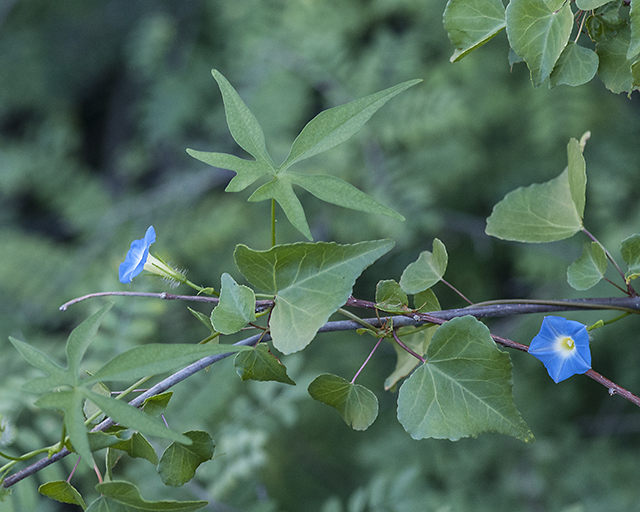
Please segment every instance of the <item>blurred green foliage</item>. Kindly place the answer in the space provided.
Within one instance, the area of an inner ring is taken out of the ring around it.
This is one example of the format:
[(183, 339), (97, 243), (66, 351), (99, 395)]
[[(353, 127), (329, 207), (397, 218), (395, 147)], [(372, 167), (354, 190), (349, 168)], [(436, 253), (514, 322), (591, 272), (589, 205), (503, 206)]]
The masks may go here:
[[(448, 63), (452, 49), (440, 20), (445, 2), (430, 0), (308, 1), (248, 0), (138, 1), (116, 0), (6, 0), (0, 7), (0, 374), (0, 413), (6, 425), (2, 448), (18, 454), (57, 440), (60, 418), (53, 413), (37, 413), (19, 386), (33, 373), (8, 344), (8, 335), (23, 339), (60, 359), (68, 331), (103, 304), (98, 298), (58, 312), (61, 303), (89, 292), (115, 290), (163, 291), (162, 283), (143, 277), (126, 288), (118, 282), (117, 267), (131, 242), (153, 223), (159, 236), (154, 248), (167, 260), (188, 269), (191, 281), (218, 288), (223, 271), (238, 277), (231, 255), (237, 242), (259, 250), (269, 247), (268, 204), (243, 202), (249, 194), (224, 195), (230, 172), (214, 170), (186, 156), (185, 147), (241, 154), (227, 131), (221, 98), (209, 72), (214, 66), (226, 75), (263, 125), (271, 153), (281, 162), (294, 136), (317, 112), (413, 78), (425, 79), (383, 108), (355, 138), (305, 163), (309, 173), (328, 169), (407, 217), (404, 223), (329, 206), (303, 193), (314, 238), (345, 243), (382, 237), (396, 239), (396, 249), (366, 273), (356, 286), (356, 295), (372, 299), (377, 279), (398, 279), (405, 266), (440, 237), (449, 251), (448, 279), (473, 300), (517, 297), (550, 298), (580, 296), (565, 283), (565, 267), (580, 254), (583, 238), (541, 246), (525, 246), (496, 241), (484, 235), (484, 221), (494, 204), (515, 187), (548, 180), (564, 168), (566, 141), (590, 129), (593, 135), (585, 151), (588, 179), (585, 224), (618, 257), (618, 241), (639, 231), (638, 173), (640, 120), (638, 97), (614, 96), (596, 81), (578, 88), (533, 89), (523, 63), (508, 71), (506, 42), (495, 40), (457, 64)], [(202, 466), (194, 480), (178, 490), (165, 488), (148, 461), (121, 461), (114, 472), (138, 483), (145, 497), (211, 500), (211, 510), (418, 511), (633, 511), (640, 498), (637, 483), (640, 417), (634, 407), (580, 376), (556, 387), (533, 357), (513, 353), (516, 404), (538, 439), (532, 446), (491, 434), (460, 442), (412, 440), (395, 420), (394, 397), (381, 391), (384, 378), (394, 369), (394, 351), (389, 345), (359, 377), (380, 399), (380, 417), (367, 432), (351, 432), (338, 415), (309, 398), (305, 388), (318, 373), (330, 371), (350, 379), (367, 355), (375, 340), (351, 334), (322, 335), (304, 352), (284, 359), (297, 386), (240, 381), (228, 360), (178, 386), (166, 416), (174, 429), (201, 429), (213, 434), (220, 456)], [(126, 348), (148, 342), (196, 342), (208, 335), (182, 303), (119, 298), (86, 357), (95, 367)], [(592, 345), (594, 368), (630, 390), (640, 390), (637, 319), (597, 332)], [(37, 483), (66, 478), (75, 461), (70, 458), (19, 484), (0, 510), (64, 510), (36, 493)], [(538, 330), (540, 317), (489, 321), (493, 332), (527, 343)], [(435, 287), (444, 308), (463, 305), (447, 289)], [(73, 484), (92, 488), (96, 476), (81, 469)], [(299, 234), (282, 221), (278, 237), (283, 241), (299, 240)], [(574, 317), (587, 324), (602, 317), (595, 313), (579, 313)], [(591, 292), (606, 295), (615, 292), (601, 283)]]

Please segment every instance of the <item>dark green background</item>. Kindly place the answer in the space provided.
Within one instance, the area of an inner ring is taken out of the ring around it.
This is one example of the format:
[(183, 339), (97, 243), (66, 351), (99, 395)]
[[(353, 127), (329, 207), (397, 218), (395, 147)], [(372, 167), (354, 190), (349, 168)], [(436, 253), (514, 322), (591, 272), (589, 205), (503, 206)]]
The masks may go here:
[[(104, 0), (5, 0), (0, 6), (0, 409), (5, 424), (4, 450), (21, 453), (58, 440), (60, 420), (54, 413), (36, 411), (19, 385), (35, 373), (8, 344), (9, 334), (29, 342), (62, 361), (66, 337), (74, 326), (105, 302), (97, 298), (58, 312), (61, 303), (87, 293), (112, 290), (165, 291), (163, 283), (141, 276), (128, 286), (119, 284), (116, 270), (131, 242), (153, 224), (158, 234), (155, 252), (188, 271), (191, 281), (218, 287), (223, 271), (241, 279), (231, 257), (237, 242), (259, 250), (269, 246), (269, 203), (246, 203), (249, 191), (228, 195), (222, 191), (233, 173), (213, 169), (187, 156), (185, 148), (243, 154), (228, 134), (221, 98), (209, 69), (217, 68), (230, 80), (261, 123), (276, 164), (283, 160), (295, 135), (317, 112), (417, 77), (425, 81), (390, 101), (351, 141), (306, 162), (308, 172), (328, 172), (347, 180), (407, 217), (404, 223), (341, 209), (302, 195), (315, 239), (345, 243), (389, 236), (398, 242), (393, 252), (367, 271), (356, 287), (357, 296), (372, 299), (377, 279), (393, 279), (438, 237), (446, 244), (451, 259), (446, 278), (474, 301), (515, 297), (553, 298), (616, 294), (609, 284), (578, 295), (565, 283), (566, 266), (579, 255), (585, 236), (547, 245), (508, 244), (484, 236), (484, 220), (508, 190), (557, 176), (566, 164), (566, 142), (590, 129), (593, 135), (586, 148), (588, 182), (585, 224), (618, 257), (619, 240), (640, 231), (640, 122), (638, 97), (613, 96), (596, 80), (581, 88), (532, 89), (524, 63), (509, 69), (504, 34), (456, 64), (448, 62), (453, 51), (441, 23), (445, 2), (425, 0), (331, 1), (310, 0), (158, 1)], [(395, 419), (396, 394), (382, 392), (382, 383), (394, 366), (393, 348), (385, 346), (358, 379), (380, 398), (380, 417), (367, 432), (352, 432), (334, 411), (308, 397), (305, 386), (321, 371), (352, 378), (376, 340), (346, 334), (321, 336), (303, 353), (283, 358), (297, 386), (239, 381), (229, 360), (177, 387), (166, 418), (173, 429), (205, 429), (215, 437), (219, 457), (201, 467), (195, 480), (179, 489), (165, 488), (147, 462), (123, 460), (115, 475), (135, 481), (145, 498), (208, 499), (220, 511), (588, 511), (637, 510), (640, 416), (634, 407), (583, 376), (555, 385), (537, 360), (513, 352), (516, 403), (538, 439), (532, 446), (496, 434), (458, 441), (412, 440)], [(181, 303), (119, 298), (84, 360), (89, 371), (128, 347), (150, 342), (197, 342), (208, 334)], [(628, 389), (640, 391), (637, 320), (632, 318), (593, 334), (593, 367)], [(75, 461), (70, 458), (19, 484), (0, 510), (68, 510), (36, 494), (39, 482), (66, 478)], [(489, 321), (492, 331), (525, 343), (536, 333), (542, 317)], [(80, 470), (72, 481), (91, 501), (96, 476)], [(279, 242), (298, 241), (302, 238), (279, 216)], [(444, 308), (464, 305), (444, 287), (435, 287)], [(587, 324), (611, 315), (569, 314)]]

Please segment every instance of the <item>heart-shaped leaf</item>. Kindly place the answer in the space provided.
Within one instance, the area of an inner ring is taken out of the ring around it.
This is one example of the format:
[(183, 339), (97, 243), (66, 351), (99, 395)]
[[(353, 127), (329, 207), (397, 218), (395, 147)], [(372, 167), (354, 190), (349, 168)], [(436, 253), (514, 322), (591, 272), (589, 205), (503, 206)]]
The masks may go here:
[(567, 268), (567, 279), (570, 286), (577, 290), (586, 290), (596, 285), (602, 278), (607, 268), (608, 262), (605, 251), (598, 242), (592, 242), (584, 245), (582, 255)]
[(409, 294), (415, 294), (428, 289), (439, 281), (445, 273), (448, 262), (448, 255), (445, 246), (437, 237), (433, 242), (433, 252), (423, 251), (417, 260), (406, 267), (401, 277), (400, 282), (401, 287)]
[(220, 302), (213, 310), (211, 314), (211, 323), (217, 331), (223, 334), (232, 334), (237, 332), (244, 328), (248, 323), (256, 320), (255, 311), (255, 296), (253, 290), (245, 286), (238, 285), (232, 277), (228, 273), (224, 273), (221, 278), (221, 283)]

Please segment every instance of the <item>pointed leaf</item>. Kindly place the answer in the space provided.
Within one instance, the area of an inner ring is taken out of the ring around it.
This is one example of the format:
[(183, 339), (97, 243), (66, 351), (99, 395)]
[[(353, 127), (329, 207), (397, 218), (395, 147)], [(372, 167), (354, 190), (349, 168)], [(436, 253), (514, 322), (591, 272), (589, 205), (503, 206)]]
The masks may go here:
[(628, 271), (625, 273), (625, 277), (627, 284), (632, 280), (640, 277), (640, 234), (635, 234), (621, 241), (621, 249), (620, 249), (622, 257), (628, 267)]
[(102, 432), (87, 432), (87, 437), (89, 442), (90, 450), (93, 452), (104, 449), (104, 448), (108, 448), (120, 442), (120, 439), (115, 435)]
[(444, 27), (448, 34), (450, 41), (456, 49), (450, 62), (457, 62), (472, 51), (483, 45), (505, 28), (506, 24), (504, 6), (500, 0), (449, 0), (443, 15)]
[(596, 285), (602, 278), (607, 268), (608, 261), (604, 250), (598, 242), (591, 242), (584, 245), (582, 255), (568, 267), (567, 274), (567, 279), (570, 286), (577, 290), (586, 290)]
[[(83, 408), (84, 414), (87, 419), (94, 416), (93, 415), (102, 411), (92, 403), (88, 401), (86, 401)], [(102, 382), (98, 382), (92, 386), (91, 390), (96, 393), (109, 397), (111, 396), (111, 392), (109, 388)], [(100, 415), (91, 422), (95, 424), (100, 422), (104, 419), (104, 415)]]
[(427, 362), (418, 368), (404, 383), (400, 389), (398, 400), (398, 420), (414, 439), (437, 438), (457, 440), (463, 437), (474, 437), (485, 432), (496, 432), (516, 437), (526, 442), (532, 442), (534, 437), (513, 403), (510, 356), (497, 348), (487, 327), (472, 317), (466, 316), (451, 320), (439, 327), (433, 337), (427, 351)]
[(525, 60), (529, 68), (533, 85), (538, 88), (550, 75), (571, 34), (573, 22), (573, 16), (569, 2), (558, 10), (551, 10), (543, 0), (511, 0), (506, 9), (506, 29), (511, 46), (516, 53)]
[(213, 310), (211, 314), (211, 322), (217, 332), (229, 335), (239, 331), (249, 323), (256, 320), (255, 311), (255, 296), (253, 290), (243, 285), (238, 285), (235, 281), (228, 273), (224, 273), (221, 278), (221, 285), (220, 302)]
[(109, 303), (85, 320), (77, 327), (73, 330), (68, 338), (66, 349), (68, 365), (68, 372), (77, 377), (79, 370), (80, 362), (86, 350), (97, 332), (98, 328), (106, 313), (110, 310), (114, 303)]
[(400, 281), (400, 285), (406, 293), (415, 294), (421, 292), (429, 288), (438, 282), (444, 276), (448, 262), (448, 255), (445, 246), (437, 237), (433, 242), (433, 253), (427, 251), (423, 251), (415, 262), (409, 264), (403, 272)]
[(136, 347), (116, 356), (99, 369), (94, 375), (85, 382), (135, 380), (146, 376), (160, 374), (192, 363), (204, 357), (237, 352), (244, 350), (251, 350), (251, 347), (236, 345), (210, 344), (201, 345), (181, 344), (148, 344)]
[(308, 388), (311, 397), (336, 409), (348, 425), (355, 430), (366, 430), (375, 420), (378, 414), (378, 400), (374, 393), (363, 386), (352, 383), (338, 376), (330, 374), (322, 374), (312, 381)]
[(60, 481), (53, 481), (43, 484), (38, 488), (38, 492), (43, 495), (60, 502), (77, 505), (86, 510), (86, 504), (78, 491), (67, 481), (62, 480)]
[(56, 392), (42, 397), (34, 402), (37, 407), (52, 408), (62, 410), (64, 414), (64, 422), (66, 430), (74, 450), (82, 459), (87, 464), (92, 468), (95, 464), (87, 435), (87, 430), (82, 408), (84, 397), (77, 388), (72, 389), (74, 390)]
[(584, 147), (590, 136), (590, 132), (586, 132), (581, 138), (580, 142), (573, 138), (570, 141), (567, 146), (568, 164), (568, 176), (571, 198), (575, 206), (577, 214), (582, 218), (584, 217), (584, 211), (586, 200), (586, 184), (587, 180), (586, 173), (586, 165), (583, 154)]
[(79, 388), (79, 392), (96, 405), (117, 423), (146, 434), (169, 439), (183, 443), (189, 444), (190, 440), (184, 436), (167, 428), (163, 423), (156, 419), (151, 417), (138, 409), (123, 402), (112, 398), (107, 398), (83, 388)]
[(267, 251), (255, 251), (239, 244), (233, 254), (239, 270), (251, 284), (276, 297), (269, 324), (274, 347), (286, 354), (303, 349), (315, 336), (318, 330), (338, 308), (347, 301), (355, 281), (362, 271), (393, 247), (394, 243), (390, 240), (379, 240), (348, 245), (339, 245), (335, 243), (301, 243), (276, 246)]
[(440, 304), (435, 294), (431, 289), (427, 289), (414, 295), (414, 306), (419, 312), (424, 313), (441, 310)]
[(276, 381), (292, 385), (296, 384), (287, 374), (286, 367), (274, 356), (269, 351), (268, 343), (258, 343), (252, 351), (248, 351), (237, 354), (234, 360), (234, 365), (238, 374), (243, 381), (249, 380), (264, 381)]
[(347, 104), (331, 108), (320, 113), (305, 126), (293, 143), (290, 153), (280, 169), (285, 170), (298, 161), (309, 158), (319, 153), (326, 151), (347, 140), (361, 129), (371, 116), (388, 101), (396, 95), (422, 81), (418, 79), (405, 82), (379, 92), (351, 102)]
[(599, 62), (598, 56), (593, 50), (580, 46), (573, 42), (569, 42), (560, 56), (550, 76), (550, 86), (564, 85), (575, 86), (581, 85), (591, 80), (595, 75), (597, 71)]
[(410, 311), (408, 304), (408, 299), (407, 295), (396, 281), (392, 280), (382, 280), (384, 281), (379, 281), (376, 287), (376, 307), (383, 311), (393, 313), (401, 313)]
[(269, 164), (273, 163), (266, 149), (264, 134), (257, 120), (235, 90), (223, 75), (218, 71), (214, 69), (212, 74), (218, 85), (222, 94), (227, 122), (232, 136), (237, 143), (241, 147), (250, 154), (257, 160)]
[(22, 341), (16, 339), (10, 336), (9, 340), (27, 362), (33, 366), (41, 370), (50, 376), (33, 379), (25, 384), (23, 388), (29, 391), (36, 392), (43, 392), (62, 385), (66, 385), (73, 386), (75, 379), (66, 370), (53, 361), (45, 354), (41, 351)]
[(176, 487), (181, 486), (190, 480), (195, 476), (196, 470), (202, 463), (212, 459), (214, 452), (215, 445), (212, 438), (207, 432), (201, 431), (190, 431), (183, 434), (193, 441), (189, 446), (173, 443), (165, 450), (158, 465), (158, 471), (164, 484), (169, 486)]
[(389, 216), (398, 220), (405, 221), (404, 217), (393, 210), (381, 204), (366, 194), (350, 184), (334, 176), (328, 175), (306, 175), (295, 173), (288, 173), (291, 183), (298, 185), (323, 201), (354, 210), (361, 211), (367, 213)]
[(216, 332), (211, 323), (210, 317), (200, 312), (189, 307), (187, 308), (197, 320), (201, 322), (206, 328), (210, 330), (212, 334), (215, 334)]
[(141, 408), (144, 412), (154, 417), (160, 416), (165, 411), (168, 406), (169, 402), (173, 395), (174, 392), (168, 391), (145, 399)]
[(291, 224), (309, 240), (313, 240), (306, 218), (303, 207), (294, 192), (292, 186), (290, 174), (280, 174), (270, 181), (260, 187), (249, 197), (248, 201), (257, 202), (269, 199), (273, 199), (280, 205)]
[(209, 503), (206, 501), (175, 501), (171, 500), (153, 501), (148, 501), (143, 499), (138, 488), (129, 482), (119, 481), (113, 481), (96, 485), (95, 488), (102, 496), (91, 504), (86, 512), (151, 512), (155, 511), (170, 512), (190, 512), (201, 509)]
[(154, 465), (158, 465), (158, 457), (156, 452), (147, 439), (141, 434), (137, 432), (134, 432), (130, 439), (121, 441), (113, 445), (112, 448), (124, 451), (131, 457), (136, 458), (141, 458), (147, 460)]
[(186, 149), (187, 153), (194, 158), (214, 167), (231, 170), (236, 172), (236, 176), (230, 181), (225, 190), (228, 192), (238, 192), (243, 190), (265, 174), (275, 174), (274, 168), (265, 161), (254, 161), (242, 159), (233, 155), (222, 153), (198, 151), (191, 149)]

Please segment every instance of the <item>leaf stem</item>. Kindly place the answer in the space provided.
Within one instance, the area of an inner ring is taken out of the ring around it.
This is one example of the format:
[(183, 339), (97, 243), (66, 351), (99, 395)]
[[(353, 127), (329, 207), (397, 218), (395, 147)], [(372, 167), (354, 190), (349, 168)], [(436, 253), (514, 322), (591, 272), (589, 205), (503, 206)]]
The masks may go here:
[(442, 278), (439, 280), (451, 289), (457, 294), (465, 301), (471, 305), (475, 304), (470, 300), (456, 288), (448, 282)]
[(399, 337), (398, 337), (395, 328), (392, 332), (393, 337), (396, 342), (402, 348), (410, 354), (418, 359), (423, 363), (425, 363), (426, 359), (418, 354), (401, 341)]
[[(587, 229), (583, 227), (582, 230), (591, 240), (597, 243), (601, 246), (605, 253), (608, 259), (616, 269), (619, 274), (624, 282), (626, 283), (626, 281), (624, 273), (619, 266), (615, 260), (603, 244), (598, 241)], [(635, 291), (628, 283), (626, 292), (630, 295), (635, 295)]]
[(377, 342), (366, 359), (362, 365), (356, 373), (351, 381), (351, 384), (354, 384), (357, 378), (362, 371), (365, 367), (377, 349), (381, 342), (384, 338), (382, 337), (380, 338), (379, 338)]
[(276, 201), (272, 197), (271, 202), (271, 247), (274, 247), (276, 244), (276, 216), (275, 212), (276, 206)]

